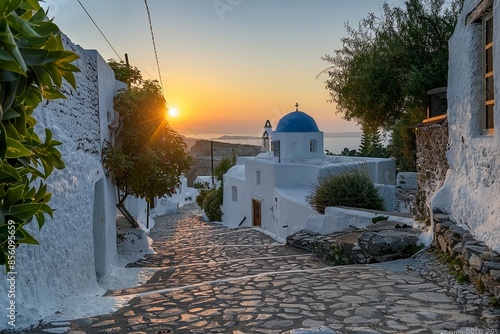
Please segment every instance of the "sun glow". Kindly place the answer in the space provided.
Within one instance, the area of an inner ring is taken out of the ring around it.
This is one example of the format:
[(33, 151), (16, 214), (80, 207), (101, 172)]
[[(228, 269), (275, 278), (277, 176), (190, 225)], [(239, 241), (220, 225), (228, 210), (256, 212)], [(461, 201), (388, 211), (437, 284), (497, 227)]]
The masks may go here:
[(179, 112), (177, 108), (173, 107), (172, 107), (168, 109), (167, 113), (169, 117), (177, 117), (179, 114)]

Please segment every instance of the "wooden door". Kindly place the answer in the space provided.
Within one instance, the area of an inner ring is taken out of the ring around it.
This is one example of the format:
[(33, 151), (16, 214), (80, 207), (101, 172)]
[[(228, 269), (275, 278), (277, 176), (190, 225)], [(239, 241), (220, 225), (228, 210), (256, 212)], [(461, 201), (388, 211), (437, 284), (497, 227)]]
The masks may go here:
[(260, 202), (256, 200), (252, 200), (253, 212), (253, 226), (261, 226), (261, 202)]

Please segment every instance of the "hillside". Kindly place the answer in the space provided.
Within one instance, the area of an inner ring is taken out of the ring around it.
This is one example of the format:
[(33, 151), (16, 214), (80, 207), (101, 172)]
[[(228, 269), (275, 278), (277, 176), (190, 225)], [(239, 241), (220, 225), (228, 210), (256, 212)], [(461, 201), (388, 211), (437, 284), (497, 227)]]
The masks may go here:
[[(205, 175), (211, 175), (211, 142), (207, 140), (197, 140), (190, 149), (190, 153), (193, 158), (193, 164), (186, 176), (188, 180), (188, 185), (192, 185), (196, 176)], [(233, 153), (238, 157), (241, 156), (254, 156), (260, 153), (261, 147), (259, 146), (239, 144), (233, 144), (213, 141), (214, 166), (225, 157), (231, 157)]]

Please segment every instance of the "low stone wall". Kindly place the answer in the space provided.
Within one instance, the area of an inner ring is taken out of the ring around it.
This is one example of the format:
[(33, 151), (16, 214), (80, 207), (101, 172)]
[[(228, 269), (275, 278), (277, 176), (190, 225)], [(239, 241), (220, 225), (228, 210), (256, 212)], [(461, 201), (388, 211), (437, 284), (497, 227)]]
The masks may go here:
[(445, 179), (447, 171), (449, 167), (446, 157), (446, 152), (448, 148), (448, 127), (446, 121), (438, 123), (427, 124), (417, 127), (416, 145), (417, 149), (416, 155), (417, 161), (417, 177), (418, 187), (416, 197), (416, 212), (417, 218), (424, 219), (429, 219), (429, 210), (427, 206), (429, 198), (441, 187)]
[(435, 237), (433, 246), (439, 249), (451, 258), (460, 260), (462, 268), (461, 269), (468, 277), (473, 284), (480, 290), (488, 290), (497, 300), (500, 296), (500, 255), (493, 251), (482, 242), (475, 240), (471, 233), (462, 228), (455, 223), (444, 216), (433, 217), (436, 222), (435, 229)]
[(414, 229), (409, 225), (402, 223), (390, 221), (381, 221), (363, 228), (349, 227), (341, 231), (327, 234), (321, 234), (307, 230), (301, 230), (287, 237), (287, 244), (294, 247), (306, 250), (314, 254), (324, 261), (334, 265), (360, 264), (386, 262), (411, 256), (421, 248), (418, 242), (421, 231)]

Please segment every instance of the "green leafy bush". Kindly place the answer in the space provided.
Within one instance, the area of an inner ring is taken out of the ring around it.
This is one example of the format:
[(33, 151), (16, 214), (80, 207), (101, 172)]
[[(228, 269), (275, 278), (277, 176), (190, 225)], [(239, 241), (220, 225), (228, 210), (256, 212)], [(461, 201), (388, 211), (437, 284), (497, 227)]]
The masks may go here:
[(210, 191), (211, 190), (202, 189), (197, 196), (195, 200), (196, 200), (197, 205), (202, 209), (203, 209), (203, 205), (205, 198)]
[(198, 189), (202, 189), (204, 188), (204, 184), (201, 182), (194, 182), (193, 184), (193, 188)]
[(223, 199), (223, 195), (222, 188), (214, 189), (208, 192), (204, 200), (203, 205), (203, 209), (207, 217), (211, 221), (221, 221), (222, 217), (222, 212), (221, 207)]
[(326, 207), (335, 206), (345, 206), (370, 209), (384, 210), (383, 200), (379, 195), (366, 166), (363, 167), (346, 169), (345, 171), (325, 170), (321, 173), (317, 183), (313, 185), (310, 195), (306, 197), (306, 201), (319, 213), (324, 214)]
[(39, 244), (24, 228), (35, 216), (40, 229), (45, 223), (45, 214), (52, 216), (52, 210), (49, 204), (51, 195), (43, 181), (48, 178), (54, 168), (61, 169), (65, 167), (61, 154), (56, 147), (62, 143), (52, 139), (52, 132), (45, 128), (45, 140), (41, 139), (35, 131), (36, 119), (31, 115), (42, 100), (65, 98), (60, 91), (64, 79), (75, 88), (76, 84), (73, 73), (80, 71), (72, 62), (78, 58), (76, 54), (64, 49), (59, 28), (47, 16), (36, 0), (12, 0), (0, 2), (0, 187), (0, 265), (5, 265), (8, 272), (14, 268), (13, 252), (20, 243)]

